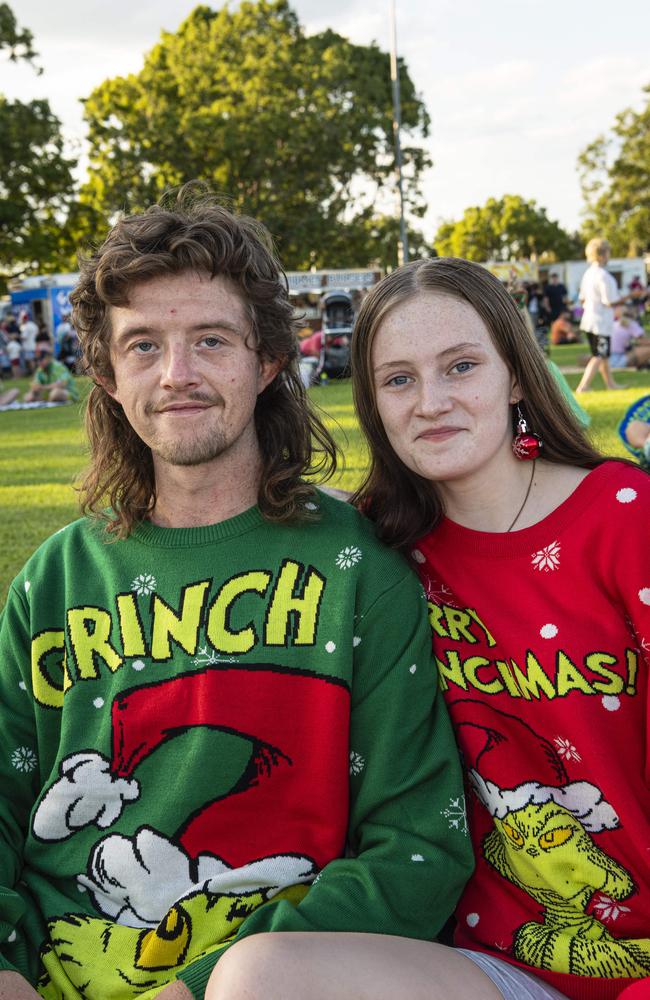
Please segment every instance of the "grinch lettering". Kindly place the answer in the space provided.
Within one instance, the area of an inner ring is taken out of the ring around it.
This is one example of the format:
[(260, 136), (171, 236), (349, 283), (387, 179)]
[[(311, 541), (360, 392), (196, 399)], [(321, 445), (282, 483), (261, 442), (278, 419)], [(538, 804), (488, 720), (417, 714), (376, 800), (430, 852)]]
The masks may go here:
[(114, 610), (88, 605), (67, 610), (65, 625), (40, 632), (32, 638), (32, 682), (35, 699), (43, 706), (61, 709), (66, 691), (76, 682), (97, 678), (103, 670), (117, 671), (132, 657), (148, 657), (155, 662), (168, 662), (174, 655), (174, 645), (194, 657), (202, 646), (217, 656), (235, 656), (248, 653), (260, 644), (266, 647), (312, 646), (316, 643), (319, 613), (326, 581), (316, 568), (286, 559), (276, 575), (266, 570), (250, 571), (233, 576), (222, 584), (210, 599), (211, 579), (202, 580), (183, 587), (176, 605), (169, 603), (158, 593), (141, 595), (131, 592), (116, 595)]
[(625, 648), (624, 659), (598, 649), (588, 653), (578, 663), (565, 651), (559, 648), (553, 651), (550, 664), (548, 652), (543, 658), (528, 649), (522, 662), (476, 655), (463, 658), (457, 650), (446, 648), (443, 639), (474, 644), (483, 643), (489, 650), (498, 644), (474, 609), (461, 610), (447, 606), (429, 603), (429, 619), (433, 632), (440, 686), (446, 692), (452, 685), (464, 691), (479, 691), (487, 696), (506, 693), (512, 697), (528, 700), (552, 699), (566, 696), (575, 691), (583, 694), (602, 696), (635, 695), (639, 653), (636, 648)]

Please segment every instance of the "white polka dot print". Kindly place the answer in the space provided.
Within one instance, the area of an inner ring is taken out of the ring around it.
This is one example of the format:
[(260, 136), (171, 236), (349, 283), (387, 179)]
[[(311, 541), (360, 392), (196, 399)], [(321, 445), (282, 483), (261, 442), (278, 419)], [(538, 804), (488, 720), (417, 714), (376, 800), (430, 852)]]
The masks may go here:
[(308, 510), (313, 511), (318, 510), (318, 506), (316, 503), (312, 502), (308, 502), (303, 506)]
[(329, 653), (333, 653), (336, 649), (336, 643), (331, 640), (325, 644), (325, 650)]
[(7, 940), (8, 943), (13, 943), (16, 939), (17, 935), (15, 930), (12, 930), (10, 934), (8, 935)]
[(412, 674), (415, 674), (417, 670), (417, 666), (416, 664), (412, 664), (409, 668), (409, 672)]
[(25, 682), (21, 680), (19, 683), (19, 688), (24, 691), (28, 690), (27, 689), (26, 684)]
[(414, 561), (422, 565), (425, 561), (425, 556), (419, 549), (415, 549), (411, 551), (411, 555)]
[(31, 584), (29, 580), (25, 580), (24, 583), (24, 588), (26, 593), (29, 592), (29, 591)]
[(131, 665), (134, 670), (139, 671), (145, 668), (145, 664), (142, 660), (138, 659), (133, 661)]
[(614, 695), (605, 695), (602, 699), (603, 706), (607, 711), (612, 712), (619, 710), (620, 706), (620, 700), (618, 696)]
[(103, 707), (104, 703), (104, 699), (100, 697), (99, 697), (95, 699), (94, 699), (93, 703), (94, 707), (98, 709)]
[(633, 502), (637, 498), (637, 494), (636, 490), (630, 487), (622, 488), (617, 491), (616, 496), (617, 501), (622, 504), (627, 504)]
[(360, 645), (361, 641), (361, 637), (357, 636), (355, 636), (354, 635), (352, 644), (354, 648), (358, 647)]
[(558, 628), (555, 624), (547, 623), (541, 627), (540, 632), (540, 636), (547, 639), (554, 638), (558, 633)]
[(420, 854), (413, 854), (411, 857), (411, 861), (416, 862), (422, 862), (424, 861), (424, 857)]
[(650, 587), (646, 587), (639, 590), (638, 595), (639, 599), (642, 603), (646, 605), (650, 605)]
[(470, 927), (474, 927), (478, 925), (480, 918), (478, 913), (474, 912), (468, 914), (466, 918), (466, 922)]

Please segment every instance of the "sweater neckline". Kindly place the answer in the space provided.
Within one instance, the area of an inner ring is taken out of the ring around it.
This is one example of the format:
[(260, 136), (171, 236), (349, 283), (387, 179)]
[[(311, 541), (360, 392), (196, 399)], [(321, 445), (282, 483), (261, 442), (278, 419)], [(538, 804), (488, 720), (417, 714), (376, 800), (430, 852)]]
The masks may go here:
[(260, 526), (264, 521), (258, 506), (256, 505), (241, 513), (218, 523), (193, 527), (171, 528), (158, 526), (149, 521), (139, 523), (133, 530), (131, 537), (144, 544), (164, 548), (184, 548), (232, 539)]
[(614, 476), (620, 464), (615, 462), (604, 462), (589, 472), (562, 504), (537, 523), (521, 530), (510, 532), (483, 532), (463, 526), (445, 517), (434, 531), (437, 541), (463, 547), (462, 551), (484, 556), (515, 557), (549, 544), (574, 520), (585, 513), (586, 505), (593, 502)]

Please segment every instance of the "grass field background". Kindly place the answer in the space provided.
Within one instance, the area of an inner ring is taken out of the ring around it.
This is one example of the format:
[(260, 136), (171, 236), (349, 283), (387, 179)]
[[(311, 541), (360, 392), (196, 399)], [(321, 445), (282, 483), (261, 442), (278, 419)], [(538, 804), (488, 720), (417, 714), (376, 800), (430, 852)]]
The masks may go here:
[[(73, 484), (86, 462), (82, 424), (82, 403), (49, 409), (0, 412), (0, 608), (4, 603), (9, 584), (30, 554), (44, 539), (77, 516), (77, 497)], [(326, 386), (310, 390), (345, 458), (332, 484), (351, 490), (358, 484), (366, 466), (367, 457), (352, 405), (351, 390), (349, 381), (332, 381)], [(591, 431), (594, 442), (606, 454), (623, 456), (627, 454), (617, 434), (617, 425), (628, 407), (637, 399), (650, 391), (650, 372), (624, 372), (616, 373), (617, 380), (626, 387), (620, 392), (602, 392), (599, 377), (594, 391), (580, 396), (580, 402), (592, 417)], [(554, 348), (552, 359), (568, 371), (566, 376), (572, 388), (576, 387), (580, 371), (571, 372), (585, 353), (584, 345)], [(84, 380), (80, 379), (81, 396), (88, 390)]]

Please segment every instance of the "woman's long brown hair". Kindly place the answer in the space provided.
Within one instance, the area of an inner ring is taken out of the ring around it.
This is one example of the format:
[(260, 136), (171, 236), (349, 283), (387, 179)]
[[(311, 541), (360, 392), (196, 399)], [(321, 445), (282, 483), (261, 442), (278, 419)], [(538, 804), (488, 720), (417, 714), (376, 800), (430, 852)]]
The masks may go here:
[(550, 462), (588, 468), (596, 466), (605, 459), (591, 444), (548, 369), (544, 356), (507, 291), (491, 273), (480, 265), (458, 258), (436, 258), (411, 262), (382, 280), (366, 297), (356, 322), (352, 342), (352, 370), (354, 399), (361, 426), (368, 443), (371, 459), (367, 475), (352, 499), (376, 523), (379, 537), (394, 547), (405, 549), (435, 526), (443, 514), (442, 502), (434, 484), (408, 469), (395, 453), (387, 437), (378, 411), (372, 365), (372, 350), (375, 336), (386, 316), (420, 293), (437, 293), (469, 303), (483, 320), (499, 354), (513, 374), (522, 393), (521, 408), (530, 427), (544, 442), (543, 458)]

